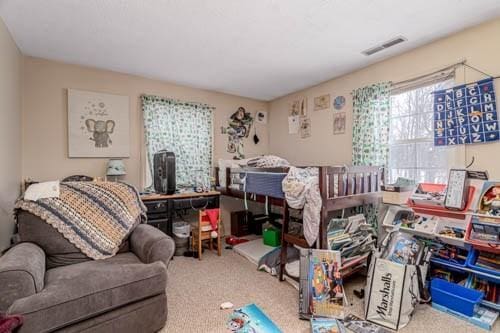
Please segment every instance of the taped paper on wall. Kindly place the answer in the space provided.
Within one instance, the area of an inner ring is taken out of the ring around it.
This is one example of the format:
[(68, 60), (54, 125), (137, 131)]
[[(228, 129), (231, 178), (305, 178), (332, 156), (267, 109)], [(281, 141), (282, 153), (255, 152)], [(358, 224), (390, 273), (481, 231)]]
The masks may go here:
[(296, 134), (299, 132), (300, 124), (300, 120), (299, 116), (289, 116), (288, 119), (289, 134)]

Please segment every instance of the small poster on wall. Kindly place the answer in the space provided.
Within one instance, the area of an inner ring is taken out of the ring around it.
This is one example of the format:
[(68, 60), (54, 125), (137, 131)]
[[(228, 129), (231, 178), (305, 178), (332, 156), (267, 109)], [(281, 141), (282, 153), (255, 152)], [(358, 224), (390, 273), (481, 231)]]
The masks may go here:
[(73, 89), (68, 89), (68, 139), (69, 157), (129, 157), (129, 97), (111, 94), (99, 93)]
[(268, 121), (268, 115), (267, 111), (257, 111), (256, 114), (256, 122), (261, 124), (266, 125)]
[(449, 89), (436, 91), (434, 93), (434, 142), (435, 146), (441, 146), (478, 143), (498, 141), (500, 136), (493, 79), (491, 78), (465, 85), (460, 85)]
[(302, 117), (300, 120), (300, 135), (302, 139), (307, 138), (311, 136), (311, 119), (306, 117)]
[(300, 124), (300, 117), (298, 116), (289, 116), (288, 118), (288, 122), (289, 134), (296, 134), (299, 132)]
[(305, 117), (307, 114), (307, 98), (303, 97), (304, 98), (299, 98), (295, 100), (291, 103), (289, 112), (289, 116), (298, 116)]
[(333, 117), (333, 133), (334, 135), (343, 134), (345, 133), (346, 121), (346, 116), (345, 112), (341, 112), (339, 113), (335, 113)]

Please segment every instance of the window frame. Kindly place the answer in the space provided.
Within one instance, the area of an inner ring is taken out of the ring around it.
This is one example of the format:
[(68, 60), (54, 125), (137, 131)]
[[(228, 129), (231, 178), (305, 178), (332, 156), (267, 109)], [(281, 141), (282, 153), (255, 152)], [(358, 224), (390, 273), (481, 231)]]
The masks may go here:
[[(389, 182), (394, 182), (398, 178), (397, 174), (393, 176), (393, 171), (402, 170), (408, 171), (417, 183), (423, 180), (420, 178), (419, 171), (427, 172), (431, 170), (438, 170), (445, 171), (446, 178), (451, 162), (449, 151), (446, 155), (446, 168), (433, 166), (420, 166), (419, 159), (419, 144), (427, 144), (431, 143), (434, 147), (434, 135), (433, 128), (428, 137), (421, 137), (418, 133), (423, 133), (421, 125), (422, 117), (429, 114), (433, 120), (434, 112), (433, 107), (427, 111), (415, 110), (406, 114), (400, 114), (393, 116), (393, 97), (427, 87), (436, 85), (443, 83), (443, 88), (452, 87), (455, 83), (455, 72), (446, 74), (437, 79), (434, 77), (426, 81), (418, 81), (414, 85), (406, 84), (404, 88), (393, 88), (391, 91), (391, 102), (389, 124), (389, 135), (390, 137), (388, 145), (389, 149), (388, 153), (387, 170), (385, 178)], [(394, 120), (406, 118), (410, 119), (413, 117), (417, 118), (417, 128), (415, 129), (414, 138), (395, 140), (391, 140), (393, 128), (392, 125)], [(414, 149), (415, 159), (411, 166), (395, 167), (391, 167), (391, 150), (396, 146), (402, 146), (404, 145), (414, 145)]]

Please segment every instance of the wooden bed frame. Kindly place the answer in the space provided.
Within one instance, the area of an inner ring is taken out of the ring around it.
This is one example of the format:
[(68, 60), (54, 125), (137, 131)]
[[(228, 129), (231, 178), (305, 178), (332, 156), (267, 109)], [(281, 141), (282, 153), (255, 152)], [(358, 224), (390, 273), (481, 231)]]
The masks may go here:
[[(318, 239), (320, 249), (327, 249), (327, 229), (329, 221), (328, 217), (331, 212), (338, 211), (368, 204), (377, 204), (381, 202), (382, 195), (380, 191), (380, 187), (383, 181), (383, 169), (376, 166), (319, 166), (319, 187), (322, 199), (321, 220)], [(283, 274), (286, 261), (288, 245), (297, 245), (304, 248), (310, 248), (305, 239), (296, 235), (289, 233), (289, 208), (285, 199), (269, 197), (267, 203), (281, 207), (283, 218), (281, 238), (281, 259), (280, 280), (283, 281)], [(223, 195), (240, 198), (244, 198), (244, 192), (230, 188), (231, 180), (231, 168), (226, 168), (226, 187), (220, 187), (219, 168), (216, 168), (216, 183), (217, 189)], [(288, 172), (288, 168), (240, 168), (246, 170), (284, 173)], [(353, 270), (343, 266), (344, 271), (343, 278), (357, 271), (361, 268)], [(257, 195), (251, 200), (259, 202), (265, 202), (265, 196)]]

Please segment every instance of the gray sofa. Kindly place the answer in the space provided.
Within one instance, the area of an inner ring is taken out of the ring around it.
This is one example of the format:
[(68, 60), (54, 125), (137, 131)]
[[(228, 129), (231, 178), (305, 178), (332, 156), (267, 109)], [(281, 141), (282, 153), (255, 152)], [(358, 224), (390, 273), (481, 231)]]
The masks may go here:
[(17, 332), (156, 332), (164, 326), (167, 318), (167, 298), (166, 294), (167, 272), (166, 268), (174, 252), (174, 243), (172, 239), (156, 228), (145, 224), (139, 224), (122, 245), (118, 254), (105, 260), (91, 260), (65, 239), (53, 228), (39, 218), (22, 210), (18, 215), (18, 227), (21, 243), (13, 247), (0, 258), (0, 311), (9, 314), (19, 314), (23, 316), (24, 323)]

